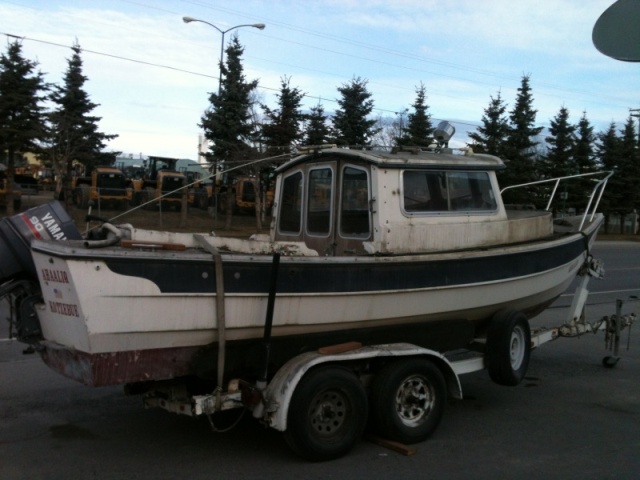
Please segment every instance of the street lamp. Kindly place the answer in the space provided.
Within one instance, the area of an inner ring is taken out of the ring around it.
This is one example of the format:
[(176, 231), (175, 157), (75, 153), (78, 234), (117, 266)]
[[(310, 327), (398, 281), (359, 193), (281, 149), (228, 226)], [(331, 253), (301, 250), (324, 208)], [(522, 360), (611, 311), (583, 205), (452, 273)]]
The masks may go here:
[(222, 75), (222, 67), (224, 52), (224, 38), (226, 33), (232, 30), (243, 27), (252, 27), (261, 30), (265, 29), (265, 24), (260, 23), (258, 24), (245, 24), (237, 25), (226, 30), (222, 30), (215, 25), (209, 22), (191, 17), (185, 15), (182, 20), (186, 23), (195, 22), (199, 22), (204, 23), (214, 28), (220, 32), (222, 36), (221, 41), (220, 66), (219, 83), (218, 96), (220, 96)]

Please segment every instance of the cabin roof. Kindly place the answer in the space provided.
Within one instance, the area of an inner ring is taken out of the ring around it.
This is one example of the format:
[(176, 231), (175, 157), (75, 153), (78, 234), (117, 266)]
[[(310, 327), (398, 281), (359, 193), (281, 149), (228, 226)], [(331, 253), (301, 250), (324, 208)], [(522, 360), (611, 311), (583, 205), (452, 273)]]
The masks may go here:
[(327, 148), (297, 156), (277, 169), (277, 173), (288, 170), (300, 164), (314, 161), (321, 161), (329, 157), (341, 157), (346, 160), (350, 158), (368, 163), (383, 168), (445, 169), (450, 170), (500, 170), (506, 167), (500, 158), (492, 155), (472, 153), (463, 154), (443, 153), (413, 149), (407, 149), (396, 152), (389, 152), (366, 150), (354, 150), (343, 148)]

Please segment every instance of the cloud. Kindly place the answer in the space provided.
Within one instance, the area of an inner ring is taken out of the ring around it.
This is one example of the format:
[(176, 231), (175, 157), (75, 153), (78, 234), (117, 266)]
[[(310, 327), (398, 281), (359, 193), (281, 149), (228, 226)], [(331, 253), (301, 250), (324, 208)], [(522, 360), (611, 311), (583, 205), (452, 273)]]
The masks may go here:
[(205, 19), (224, 28), (243, 23), (266, 22), (266, 30), (239, 29), (246, 78), (259, 78), (262, 101), (274, 106), (282, 77), (291, 76), (291, 85), (310, 95), (304, 102), (306, 108), (317, 104), (319, 96), (327, 112), (336, 109), (337, 87), (357, 76), (368, 79), (378, 114), (386, 115), (407, 107), (415, 100), (415, 86), (424, 82), (433, 116), (478, 122), (492, 95), (500, 90), (505, 101), (512, 106), (523, 74), (530, 74), (539, 122), (546, 122), (565, 104), (576, 120), (586, 108), (590, 119), (608, 122), (615, 118), (623, 122), (640, 95), (636, 64), (619, 63), (598, 53), (591, 43), (591, 30), (597, 18), (613, 0), (494, 0), (482, 2), (475, 0), (382, 0), (317, 0), (308, 2), (248, 0), (235, 4), (212, 2), (89, 2), (39, 2), (37, 9), (0, 1), (0, 18), (10, 19), (0, 31), (30, 38), (22, 42), (26, 58), (37, 59), (50, 82), (60, 82), (66, 69), (71, 47), (76, 37), (82, 47), (87, 93), (100, 106), (95, 113), (102, 117), (101, 128), (108, 133), (120, 133), (117, 144), (153, 155), (156, 149), (181, 151), (190, 156), (197, 141), (198, 122), (208, 103), (208, 93), (217, 90), (221, 35), (206, 24), (183, 24), (182, 14)]

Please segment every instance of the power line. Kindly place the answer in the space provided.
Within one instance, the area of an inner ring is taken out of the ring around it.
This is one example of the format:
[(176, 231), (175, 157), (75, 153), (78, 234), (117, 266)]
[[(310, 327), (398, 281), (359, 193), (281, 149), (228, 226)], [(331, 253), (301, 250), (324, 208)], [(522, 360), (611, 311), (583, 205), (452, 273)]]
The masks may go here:
[[(351, 45), (369, 50), (379, 55), (380, 53), (421, 63), (450, 68), (461, 71), (475, 73), (490, 77), (505, 79), (512, 81), (522, 80), (511, 75), (500, 74), (489, 70), (476, 68), (392, 49), (386, 46), (377, 45), (319, 31), (280, 21), (276, 18), (260, 17), (260, 21), (265, 21), (271, 26), (278, 26), (284, 29), (325, 40), (337, 41), (342, 45)], [(285, 43), (332, 54), (390, 67), (467, 82), (473, 85), (485, 85), (495, 87), (493, 83), (471, 80), (460, 76), (396, 64), (374, 58), (369, 58), (339, 50), (334, 50), (312, 44), (295, 41), (290, 38), (283, 38), (261, 32), (261, 36)], [(624, 108), (622, 102), (617, 105), (610, 103), (622, 101), (618, 98), (609, 96), (600, 91), (596, 94), (586, 90), (564, 87), (544, 82), (535, 81), (535, 86), (562, 92), (589, 96), (587, 103)], [(211, 4), (207, 1), (197, 0), (181, 0), (185, 3), (235, 16), (253, 21), (257, 16), (240, 11)], [(133, 0), (119, 0), (122, 2), (153, 10), (179, 15), (179, 13), (142, 2)], [(537, 94), (544, 96), (565, 100), (567, 96), (537, 90)], [(435, 92), (440, 96), (463, 99), (462, 97)], [(283, 62), (261, 59), (272, 64)], [(295, 69), (310, 70), (296, 64)], [(332, 72), (318, 71), (326, 75)], [(602, 99), (608, 99), (612, 102), (603, 102)], [(372, 84), (382, 85), (372, 80)]]
[[(423, 56), (391, 49), (387, 47), (358, 41), (351, 38), (328, 34), (290, 24), (271, 18), (262, 18), (271, 25), (276, 25), (289, 30), (320, 38), (332, 40), (338, 42), (342, 45), (347, 44), (367, 49), (377, 53), (382, 53), (423, 63), (431, 64), (502, 79), (519, 81), (522, 79), (509, 75), (501, 74), (487, 70), (462, 65), (451, 62), (442, 61)], [(342, 51), (338, 51), (281, 38), (266, 34), (262, 35), (276, 40), (338, 55), (345, 56), (383, 65), (390, 65), (396, 68), (401, 68), (464, 81), (474, 84), (495, 86), (494, 84), (469, 80), (460, 76), (442, 74), (438, 72), (427, 71), (393, 64), (352, 54)], [(598, 99), (608, 98), (615, 102), (621, 99), (604, 95), (600, 92), (596, 95), (589, 91), (580, 89), (563, 87), (549, 83), (536, 81), (536, 85), (547, 88), (564, 92), (587, 95)], [(184, 2), (210, 9), (232, 14), (246, 18), (255, 18), (236, 10), (211, 5), (207, 2), (192, 0), (183, 0)], [(146, 6), (138, 2), (132, 2), (128, 0), (120, 0), (129, 3), (134, 3), (141, 6)], [(558, 95), (544, 94), (543, 95), (558, 97)], [(597, 102), (604, 105), (608, 104)]]
[[(282, 28), (323, 39), (334, 41), (367, 49), (377, 54), (381, 53), (418, 62), (453, 68), (462, 71), (477, 73), (482, 75), (513, 80), (515, 77), (477, 68), (469, 67), (450, 62), (442, 61), (423, 56), (392, 49), (385, 46), (376, 45), (318, 31), (282, 22), (276, 19), (268, 19), (269, 25), (276, 25)], [(342, 51), (338, 51), (294, 41), (290, 39), (269, 35), (265, 35), (271, 39), (320, 51), (324, 51), (334, 55), (344, 56), (382, 65), (459, 80), (475, 85), (485, 85), (496, 86), (491, 83), (468, 79), (463, 77), (385, 62), (377, 59), (367, 58)], [(617, 98), (609, 97), (599, 92), (597, 96), (587, 91), (573, 88), (560, 87), (556, 85), (535, 81), (536, 85), (551, 89), (593, 97), (599, 99), (608, 98), (612, 101), (621, 101)], [(183, 0), (185, 3), (238, 16), (251, 19), (256, 17), (239, 11), (212, 5), (208, 2)], [(121, 2), (152, 10), (179, 15), (179, 13), (165, 8), (160, 8), (155, 4), (151, 5), (142, 1), (120, 0)], [(167, 66), (161, 67), (209, 78), (218, 78), (213, 76)], [(539, 95), (564, 99), (564, 96), (538, 91)], [(610, 103), (588, 99), (587, 103), (614, 106)], [(152, 62), (137, 60), (137, 63), (155, 66), (161, 66)], [(463, 99), (463, 97), (435, 92), (439, 96), (447, 96), (454, 98)], [(260, 89), (270, 91), (279, 91), (276, 89), (263, 86), (259, 86)], [(392, 110), (375, 108), (376, 111), (385, 112), (392, 112)], [(119, 57), (115, 55), (103, 54), (115, 58)], [(295, 65), (294, 68), (301, 69), (300, 65)], [(381, 85), (379, 82), (372, 81), (371, 83)], [(266, 60), (272, 63), (279, 63), (272, 60)], [(128, 61), (135, 61), (131, 59), (122, 58)], [(308, 98), (316, 98), (308, 94)], [(330, 74), (327, 72), (320, 72), (324, 74)]]
[[(143, 65), (166, 69), (173, 71), (219, 80), (219, 77), (211, 75), (170, 66), (126, 57), (118, 55), (81, 48), (81, 51), (92, 54)], [(4, 35), (11, 38), (30, 41), (67, 49), (72, 48), (71, 46), (49, 41), (32, 38), (24, 36), (20, 36), (5, 32), (0, 32), (0, 35)], [(337, 103), (337, 100), (328, 99), (320, 96), (316, 96), (305, 94), (305, 98), (316, 100), (323, 102)], [(396, 114), (396, 111), (387, 109), (377, 108), (374, 107), (373, 110), (384, 113)], [(258, 85), (259, 89), (275, 92), (281, 91), (274, 88)], [(473, 127), (478, 126), (471, 123), (457, 122), (456, 123), (468, 125)]]

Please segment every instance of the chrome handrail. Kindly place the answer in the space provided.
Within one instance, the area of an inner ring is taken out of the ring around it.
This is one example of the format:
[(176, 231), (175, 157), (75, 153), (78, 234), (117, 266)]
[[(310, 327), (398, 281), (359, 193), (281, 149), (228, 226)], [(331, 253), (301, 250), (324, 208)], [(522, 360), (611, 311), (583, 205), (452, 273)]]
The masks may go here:
[(597, 192), (599, 191), (596, 201), (591, 212), (591, 217), (588, 221), (592, 221), (595, 215), (596, 211), (609, 178), (613, 175), (613, 171), (601, 171), (597, 172), (593, 172), (560, 177), (542, 180), (520, 184), (508, 186), (504, 188), (499, 192), (502, 194), (508, 190), (528, 186), (554, 182), (555, 183), (548, 202), (545, 211), (549, 210), (554, 199), (558, 186), (562, 180), (566, 180), (574, 178), (607, 174), (605, 177), (597, 182), (592, 191), (580, 224), (579, 230), (581, 230), (589, 213), (592, 203)]

